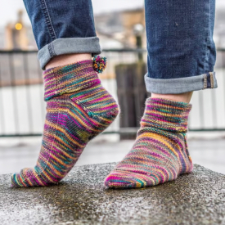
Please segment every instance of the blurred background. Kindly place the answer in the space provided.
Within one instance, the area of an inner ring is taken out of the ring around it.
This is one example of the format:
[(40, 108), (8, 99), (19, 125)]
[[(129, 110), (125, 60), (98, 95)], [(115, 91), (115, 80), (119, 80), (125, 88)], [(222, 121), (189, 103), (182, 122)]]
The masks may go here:
[[(108, 59), (108, 66), (104, 73), (100, 75), (104, 85), (120, 104), (121, 108), (121, 115), (107, 131), (95, 139), (87, 147), (76, 165), (99, 163), (116, 162), (122, 159), (132, 146), (144, 108), (144, 103), (147, 96), (143, 77), (146, 72), (146, 39), (144, 15), (144, 0), (117, 0), (111, 1), (93, 0), (96, 30), (101, 42), (103, 53)], [(37, 47), (32, 33), (32, 29), (22, 1), (14, 0), (0, 1), (1, 5), (0, 10), (0, 174), (18, 172), (21, 168), (35, 166), (41, 144), (41, 138), (45, 116), (45, 105), (43, 98), (42, 72), (37, 61)], [(219, 88), (215, 90), (208, 90), (195, 92), (192, 100), (193, 108), (190, 116), (189, 131), (189, 147), (194, 162), (225, 174), (225, 53), (225, 0), (217, 0), (215, 31), (214, 38), (217, 48), (217, 60), (216, 69)]]

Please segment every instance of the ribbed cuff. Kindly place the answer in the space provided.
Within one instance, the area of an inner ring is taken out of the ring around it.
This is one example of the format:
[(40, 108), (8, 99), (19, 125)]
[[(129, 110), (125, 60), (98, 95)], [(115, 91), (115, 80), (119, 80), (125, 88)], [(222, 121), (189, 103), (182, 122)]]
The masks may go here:
[(190, 111), (192, 107), (191, 104), (186, 103), (182, 102), (171, 101), (169, 100), (157, 98), (148, 98), (146, 102), (145, 112), (143, 117), (141, 121), (141, 127), (149, 126), (160, 129), (164, 130), (180, 132), (187, 132), (188, 126), (188, 116)]
[(101, 83), (97, 73), (98, 72), (94, 71), (93, 65), (93, 61), (91, 60), (85, 60), (87, 61), (83, 61), (65, 66), (58, 67), (47, 70), (44, 72), (44, 76), (45, 96), (44, 94), (45, 101), (47, 101), (52, 98), (66, 93), (71, 93), (86, 89), (95, 85), (97, 85)]

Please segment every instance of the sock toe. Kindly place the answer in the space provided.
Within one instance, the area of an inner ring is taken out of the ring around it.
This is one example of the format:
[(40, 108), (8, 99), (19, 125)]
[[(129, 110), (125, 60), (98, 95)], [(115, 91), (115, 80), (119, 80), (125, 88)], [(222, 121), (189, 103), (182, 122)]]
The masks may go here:
[(157, 179), (153, 177), (140, 174), (134, 172), (122, 171), (113, 172), (107, 176), (104, 183), (106, 187), (111, 188), (121, 189), (126, 188), (143, 188), (143, 187), (156, 185)]
[(17, 187), (15, 188), (20, 187), (29, 187), (29, 185), (25, 178), (23, 177), (22, 172), (22, 170), (20, 174), (13, 174), (11, 178), (11, 187)]
[(39, 176), (34, 170), (35, 169), (24, 169), (18, 174), (13, 174), (11, 178), (11, 187), (27, 187), (42, 186), (46, 186), (47, 184), (42, 177)]

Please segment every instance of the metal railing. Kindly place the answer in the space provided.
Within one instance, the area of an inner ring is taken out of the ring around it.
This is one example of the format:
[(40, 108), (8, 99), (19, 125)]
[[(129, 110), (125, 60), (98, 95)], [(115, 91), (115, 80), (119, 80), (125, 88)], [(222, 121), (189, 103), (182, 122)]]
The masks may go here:
[[(43, 100), (44, 91), (42, 81), (42, 72), (38, 63), (36, 51), (0, 51), (0, 137), (24, 137), (41, 136), (45, 117), (45, 104)], [(218, 49), (218, 58), (216, 67), (219, 86), (218, 90), (209, 90), (196, 92), (192, 100), (194, 105), (190, 118), (190, 131), (225, 131), (225, 49)], [(107, 68), (101, 76), (103, 84), (116, 99), (117, 97), (117, 85), (115, 77), (115, 66), (119, 64), (132, 64), (138, 61), (140, 54), (143, 54), (145, 60), (147, 51), (134, 49), (111, 49), (103, 51), (103, 55), (108, 58), (108, 64)], [(103, 133), (108, 134), (135, 134), (138, 128), (120, 128), (119, 117), (112, 126)]]

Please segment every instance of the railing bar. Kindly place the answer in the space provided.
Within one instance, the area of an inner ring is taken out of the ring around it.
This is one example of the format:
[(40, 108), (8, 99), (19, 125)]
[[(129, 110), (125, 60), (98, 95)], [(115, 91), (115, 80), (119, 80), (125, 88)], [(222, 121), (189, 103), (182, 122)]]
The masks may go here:
[(9, 53), (9, 67), (11, 82), (13, 97), (13, 103), (14, 111), (13, 115), (14, 113), (15, 125), (15, 129), (17, 133), (19, 129), (19, 123), (18, 116), (17, 112), (18, 114), (18, 108), (16, 99), (17, 99), (16, 91), (15, 86), (16, 86), (15, 82), (15, 78), (14, 63), (14, 58), (12, 53), (12, 51), (10, 55)]
[[(1, 118), (0, 118), (1, 120), (2, 128), (2, 132), (4, 135), (5, 131), (5, 121), (4, 116), (5, 118), (4, 113), (4, 109), (3, 104), (4, 106), (3, 101), (3, 90), (1, 90), (0, 94), (1, 92), (0, 99), (1, 99), (0, 102)], [(1, 56), (0, 65), (0, 86), (1, 88), (2, 80), (2, 58)]]
[[(128, 128), (130, 129), (124, 130), (122, 129), (117, 131), (117, 130), (106, 131), (102, 133), (102, 135), (113, 134), (136, 134), (138, 130), (137, 128), (131, 129), (133, 128)], [(3, 138), (20, 137), (35, 137), (42, 136), (42, 133), (25, 134), (21, 134), (20, 132), (19, 134), (15, 133), (17, 134), (0, 135), (0, 139), (1, 138), (5, 137)], [(225, 128), (219, 128), (217, 129), (189, 129), (189, 132), (220, 132), (224, 132), (225, 130)]]
[[(45, 117), (44, 113), (44, 109), (43, 98), (42, 93), (43, 89), (43, 85), (40, 85), (40, 90), (39, 88), (40, 92), (41, 110), (42, 122), (44, 122), (44, 115)], [(38, 61), (37, 60), (38, 75), (41, 81), (43, 82), (42, 72), (42, 68), (41, 70), (40, 65)]]
[[(104, 49), (101, 51), (106, 52), (135, 52), (139, 53), (146, 52), (146, 49), (138, 49), (134, 48), (136, 49), (124, 48), (126, 49)], [(0, 50), (0, 54), (8, 54), (13, 52), (15, 54), (19, 54), (24, 53), (22, 54), (38, 53), (38, 51), (36, 50), (28, 50), (30, 51), (22, 50), (12, 50), (14, 51), (8, 50)], [(217, 48), (217, 52), (225, 52), (225, 48)]]
[(212, 118), (214, 126), (215, 127), (217, 127), (217, 118), (216, 109), (217, 103), (216, 105), (215, 91), (213, 90), (211, 90), (212, 105), (212, 117), (214, 118)]
[(31, 103), (30, 90), (29, 86), (30, 88), (30, 80), (28, 68), (28, 58), (27, 60), (28, 55), (27, 54), (23, 54), (23, 64), (25, 79), (26, 92), (27, 106), (29, 128), (29, 129), (32, 134), (33, 129), (32, 112)]
[(202, 130), (204, 126), (204, 115), (203, 110), (204, 112), (203, 105), (203, 94), (201, 90), (199, 93), (199, 110), (200, 122)]
[[(113, 84), (112, 77), (110, 78), (109, 76), (108, 78), (110, 81), (109, 85), (110, 83), (109, 87), (110, 85), (110, 90), (112, 90), (112, 93), (115, 89), (115, 85)], [(107, 56), (108, 54), (110, 59), (113, 58), (113, 54), (114, 54), (116, 53), (109, 52), (108, 51)], [(114, 57), (115, 57), (115, 56), (114, 55)], [(109, 70), (110, 70), (110, 69), (109, 68)], [(115, 74), (114, 73), (114, 75), (115, 75)], [(115, 78), (116, 80), (116, 77)]]

